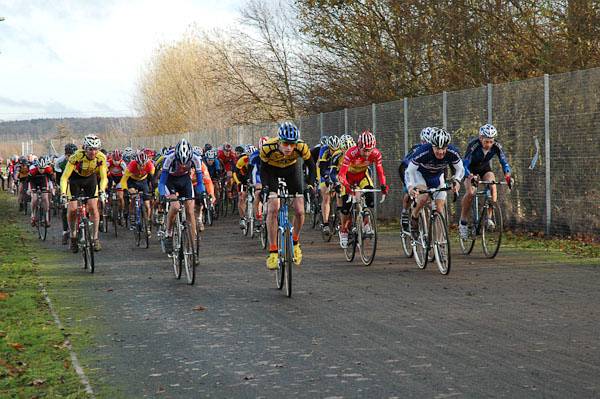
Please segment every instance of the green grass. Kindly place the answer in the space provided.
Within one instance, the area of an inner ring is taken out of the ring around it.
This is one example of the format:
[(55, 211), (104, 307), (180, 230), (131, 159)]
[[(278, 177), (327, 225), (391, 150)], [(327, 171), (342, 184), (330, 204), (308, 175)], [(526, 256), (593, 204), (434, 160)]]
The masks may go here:
[(56, 325), (40, 289), (40, 269), (51, 257), (49, 251), (37, 248), (31, 237), (17, 222), (15, 203), (3, 191), (0, 195), (0, 271), (0, 359), (0, 397), (5, 398), (46, 398), (85, 398), (87, 395), (71, 363), (69, 351), (64, 345), (65, 335)]
[[(547, 238), (533, 234), (515, 233), (508, 231), (503, 235), (502, 242), (502, 247), (535, 251), (539, 253), (541, 252), (558, 260), (562, 259), (581, 260), (585, 259), (600, 262), (600, 244), (596, 243), (579, 240), (556, 237)], [(385, 234), (392, 234), (400, 230), (400, 226), (398, 221), (394, 220), (392, 221), (380, 221), (379, 227), (381, 232)], [(457, 236), (456, 230), (451, 230), (451, 235)]]

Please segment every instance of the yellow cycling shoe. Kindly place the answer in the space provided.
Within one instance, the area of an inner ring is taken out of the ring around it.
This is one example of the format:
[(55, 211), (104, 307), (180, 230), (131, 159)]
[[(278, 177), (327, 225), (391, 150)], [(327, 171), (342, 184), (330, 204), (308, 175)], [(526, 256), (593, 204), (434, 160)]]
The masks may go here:
[(302, 259), (302, 252), (300, 246), (300, 244), (296, 244), (294, 247), (294, 262), (298, 267), (301, 263)]
[(274, 270), (278, 268), (278, 253), (276, 252), (272, 253), (270, 253), (266, 261), (267, 268), (270, 270)]

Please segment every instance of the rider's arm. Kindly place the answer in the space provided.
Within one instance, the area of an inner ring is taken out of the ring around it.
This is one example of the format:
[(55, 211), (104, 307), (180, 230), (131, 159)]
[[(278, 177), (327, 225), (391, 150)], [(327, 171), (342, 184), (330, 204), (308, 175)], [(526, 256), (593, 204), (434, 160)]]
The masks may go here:
[(503, 150), (502, 146), (498, 143), (497, 142), (493, 144), (497, 147), (497, 152), (499, 160), (502, 166), (504, 174), (506, 174), (511, 173), (511, 169), (508, 162), (505, 152)]
[(166, 182), (168, 178), (169, 174), (168, 170), (163, 167), (163, 169), (161, 173), (158, 185), (159, 195), (163, 196), (166, 195)]
[(462, 162), (459, 160), (458, 162), (454, 163), (453, 164), (455, 168), (454, 179), (455, 179), (460, 182), (463, 178), (465, 175), (465, 169), (463, 166), (463, 162)]
[(122, 177), (120, 181), (121, 189), (126, 190), (128, 189), (127, 182), (130, 176), (132, 175), (128, 168), (126, 168)]
[(60, 186), (60, 190), (63, 195), (67, 195), (66, 194), (68, 183), (68, 181), (71, 175), (74, 170), (74, 164), (70, 162), (67, 162), (66, 165), (65, 169), (61, 177)]
[(205, 165), (203, 161), (201, 165), (202, 171), (202, 180), (206, 188), (206, 191), (210, 196), (215, 197), (214, 192), (214, 187), (210, 174), (206, 165)]
[(418, 166), (413, 162), (409, 162), (408, 166), (406, 170), (407, 184), (408, 190), (411, 190), (415, 185), (416, 180), (417, 182), (417, 178)]
[(386, 186), (386, 179), (384, 170), (382, 162), (382, 157), (381, 152), (377, 151), (376, 157), (374, 161), (375, 163), (378, 179), (381, 185)]

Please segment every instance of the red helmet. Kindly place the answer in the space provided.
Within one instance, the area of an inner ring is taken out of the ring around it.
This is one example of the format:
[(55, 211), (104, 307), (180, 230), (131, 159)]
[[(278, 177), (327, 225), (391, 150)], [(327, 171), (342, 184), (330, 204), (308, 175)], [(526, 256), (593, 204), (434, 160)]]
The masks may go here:
[(367, 149), (371, 149), (375, 148), (376, 144), (376, 139), (373, 133), (372, 134), (369, 130), (365, 130), (359, 135), (357, 144), (359, 148)]
[(232, 149), (232, 148), (231, 144), (227, 143), (224, 143), (223, 147), (223, 151), (231, 151)]
[(122, 153), (119, 149), (115, 149), (112, 156), (113, 160), (117, 161), (121, 161), (122, 159)]
[(148, 161), (149, 159), (148, 155), (144, 152), (142, 151), (140, 151), (136, 154), (135, 159), (135, 160), (140, 167), (145, 165)]

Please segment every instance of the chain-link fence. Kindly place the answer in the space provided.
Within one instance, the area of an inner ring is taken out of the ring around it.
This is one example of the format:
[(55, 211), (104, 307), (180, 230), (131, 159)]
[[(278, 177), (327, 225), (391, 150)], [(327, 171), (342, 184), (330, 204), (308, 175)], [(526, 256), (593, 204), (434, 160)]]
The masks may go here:
[[(384, 166), (391, 189), (387, 201), (378, 208), (379, 218), (399, 218), (402, 193), (398, 173), (399, 162), (411, 146), (418, 142), (419, 131), (426, 126), (445, 126), (453, 135), (453, 141), (463, 152), (470, 137), (475, 137), (479, 126), (485, 123), (493, 123), (499, 131), (498, 139), (505, 149), (516, 181), (513, 191), (501, 190), (499, 195), (504, 211), (506, 225), (514, 229), (564, 235), (584, 235), (597, 238), (600, 234), (600, 147), (598, 131), (600, 126), (600, 68), (508, 83), (414, 98), (407, 98), (392, 102), (302, 117), (297, 120), (303, 139), (311, 145), (316, 144), (322, 135), (350, 133), (355, 137), (363, 130), (370, 129), (377, 135), (379, 149), (383, 152)], [(273, 123), (239, 126), (182, 135), (196, 145), (207, 143), (257, 143), (260, 136), (274, 135), (277, 125)], [(162, 136), (132, 137), (119, 136), (102, 137), (107, 148), (130, 146), (159, 148), (173, 144), (180, 136)], [(498, 162), (494, 162), (494, 169), (498, 178), (502, 175)], [(56, 148), (64, 143), (54, 143)]]

